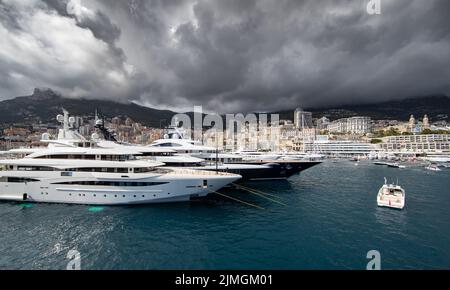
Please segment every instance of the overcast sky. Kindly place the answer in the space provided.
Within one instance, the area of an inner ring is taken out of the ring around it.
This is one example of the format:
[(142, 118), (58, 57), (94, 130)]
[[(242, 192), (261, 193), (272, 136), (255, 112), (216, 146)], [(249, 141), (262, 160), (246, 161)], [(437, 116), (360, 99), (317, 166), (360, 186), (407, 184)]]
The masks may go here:
[(450, 94), (450, 0), (381, 0), (381, 15), (369, 15), (366, 10), (367, 0), (219, 0), (215, 1), (173, 0), (116, 0), (64, 0), (0, 0), (0, 100), (22, 95), (29, 95), (34, 87), (50, 87), (66, 96), (96, 98), (126, 101), (133, 100), (152, 107), (189, 110), (195, 105), (203, 105), (204, 109), (222, 112), (243, 112), (257, 110), (273, 110), (379, 101), (434, 94)]

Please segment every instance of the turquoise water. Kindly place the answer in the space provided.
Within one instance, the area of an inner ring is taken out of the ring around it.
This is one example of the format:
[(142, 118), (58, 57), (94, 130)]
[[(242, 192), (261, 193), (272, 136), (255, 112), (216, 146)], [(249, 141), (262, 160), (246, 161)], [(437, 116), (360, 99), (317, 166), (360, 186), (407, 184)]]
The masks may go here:
[[(26, 205), (6, 202), (0, 203), (0, 268), (15, 269), (65, 269), (69, 261), (66, 256), (69, 250), (75, 249), (80, 252), (82, 269), (365, 269), (368, 261), (366, 255), (369, 250), (378, 250), (381, 255), (381, 267), (385, 269), (450, 269), (450, 169), (432, 173), (420, 167), (404, 169), (389, 168), (362, 161), (357, 167), (351, 162), (343, 161), (338, 163), (326, 162), (284, 182), (253, 183), (247, 186), (278, 196), (285, 206), (249, 193), (226, 189), (223, 193), (263, 207), (258, 209), (221, 197), (213, 197), (207, 200), (188, 203), (117, 207), (96, 207), (73, 205), (43, 204)], [(407, 192), (406, 208), (402, 211), (376, 207), (376, 196), (385, 176), (392, 180), (398, 179)]]

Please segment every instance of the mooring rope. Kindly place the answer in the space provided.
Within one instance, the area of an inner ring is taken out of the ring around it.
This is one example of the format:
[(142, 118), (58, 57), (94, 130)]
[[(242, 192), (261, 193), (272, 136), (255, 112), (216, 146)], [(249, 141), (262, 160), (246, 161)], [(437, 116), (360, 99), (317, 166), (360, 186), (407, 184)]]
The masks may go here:
[(263, 195), (263, 194), (256, 192), (253, 191), (249, 189), (246, 189), (242, 188), (242, 190), (243, 190), (256, 195), (273, 202), (284, 206), (286, 206), (288, 205), (282, 202), (271, 198)]
[(263, 194), (256, 192), (250, 189), (240, 188), (243, 190), (256, 195), (273, 202), (284, 206), (286, 206), (288, 205), (284, 203), (274, 199), (268, 197), (263, 195)]
[(238, 188), (240, 188), (254, 191), (255, 192), (275, 198), (280, 199), (280, 197), (275, 195), (271, 194), (255, 189), (247, 187), (244, 186), (239, 184), (233, 183), (231, 184), (235, 185)]
[(264, 208), (254, 204), (238, 199), (224, 194), (219, 192), (210, 190), (211, 193), (214, 193), (219, 195), (230, 199), (241, 203), (246, 205), (254, 207), (260, 209), (264, 210)]

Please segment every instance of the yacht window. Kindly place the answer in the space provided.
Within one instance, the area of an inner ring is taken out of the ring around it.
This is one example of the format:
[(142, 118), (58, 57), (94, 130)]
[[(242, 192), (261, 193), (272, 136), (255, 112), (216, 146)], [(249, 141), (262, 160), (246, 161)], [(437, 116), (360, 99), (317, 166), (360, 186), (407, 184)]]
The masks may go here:
[[(85, 168), (72, 168), (66, 169), (63, 171), (68, 172), (92, 172), (123, 173), (127, 174), (130, 173), (142, 173), (148, 172), (156, 170), (155, 169), (151, 167), (139, 168), (104, 168), (100, 167), (96, 168), (87, 167)], [(52, 171), (55, 170), (51, 168), (47, 169), (44, 168), (43, 171)], [(34, 168), (30, 170), (39, 170), (41, 169), (36, 169), (33, 167)], [(70, 175), (61, 175), (64, 176), (72, 176)]]
[(37, 182), (40, 180), (28, 178), (10, 177), (6, 177), (6, 180), (7, 181), (3, 181), (5, 178), (5, 177), (1, 177), (3, 178), (0, 178), (0, 182), (20, 183), (33, 182)]
[(17, 170), (22, 171), (54, 171), (54, 169), (50, 167), (38, 166), (19, 166), (18, 165)]
[(55, 154), (57, 155), (45, 155), (37, 157), (35, 158), (38, 159), (76, 159), (91, 160), (95, 160), (95, 155), (89, 155), (73, 154), (69, 155), (65, 154), (60, 154), (62, 155)]
[(182, 146), (182, 145), (170, 142), (166, 143), (161, 143), (160, 146), (163, 147), (178, 147)]
[(134, 173), (144, 173), (149, 172), (154, 170), (153, 168), (149, 167), (147, 168), (134, 168)]
[(141, 187), (154, 186), (166, 184), (169, 182), (130, 182), (108, 181), (73, 181), (71, 182), (62, 182), (54, 183), (52, 184), (65, 185), (78, 185), (99, 186), (111, 186), (130, 187)]

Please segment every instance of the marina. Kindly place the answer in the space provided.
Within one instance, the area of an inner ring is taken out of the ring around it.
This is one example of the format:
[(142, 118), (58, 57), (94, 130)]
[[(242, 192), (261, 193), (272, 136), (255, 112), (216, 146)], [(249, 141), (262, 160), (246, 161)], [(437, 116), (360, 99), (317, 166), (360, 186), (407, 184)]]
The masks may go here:
[[(0, 267), (19, 269), (65, 269), (67, 251), (75, 247), (82, 254), (82, 264), (85, 269), (259, 269), (364, 269), (367, 262), (366, 253), (370, 250), (380, 250), (383, 269), (447, 269), (450, 258), (450, 197), (448, 193), (448, 171), (432, 172), (419, 165), (409, 166), (407, 170), (375, 166), (369, 161), (363, 161), (356, 167), (350, 161), (340, 160), (336, 162), (327, 161), (285, 181), (248, 183), (245, 187), (276, 196), (271, 198), (286, 205), (280, 204), (243, 190), (231, 188), (220, 190), (222, 194), (259, 206), (257, 208), (212, 193), (208, 198), (185, 203), (96, 208), (80, 205), (48, 204), (33, 204), (10, 202), (0, 202), (0, 236), (2, 237)], [(408, 198), (407, 205), (402, 211), (379, 207), (376, 202), (378, 189), (385, 176), (398, 181), (407, 192)], [(61, 251), (55, 251), (55, 245), (60, 245)]]
[[(8, 277), (18, 270), (79, 270), (76, 275), (86, 275), (91, 270), (133, 270), (145, 283), (157, 288), (266, 288), (287, 289), (281, 285), (304, 286), (303, 270), (445, 270), (450, 270), (450, 43), (449, 1), (366, 0), (362, 1), (222, 1), (62, 0), (24, 1), (0, 0), (0, 67), (3, 75), (0, 84), (0, 268)], [(132, 271), (107, 271), (116, 277), (97, 281), (131, 281), (118, 276)], [(326, 280), (336, 285), (337, 279), (318, 279), (306, 271), (305, 275), (316, 283)], [(27, 281), (37, 284), (28, 274), (46, 275), (45, 271), (27, 271)], [(408, 280), (397, 276), (393, 280), (377, 279), (382, 283)], [(359, 280), (346, 278), (342, 280), (346, 285)], [(343, 278), (343, 271), (333, 271)]]
[[(224, 172), (215, 172), (164, 167), (164, 163), (152, 160), (135, 158), (142, 152), (130, 145), (127, 149), (114, 147), (110, 148), (100, 147), (99, 142), (87, 140), (73, 129), (74, 118), (69, 116), (68, 112), (64, 110), (64, 115), (58, 115), (57, 119), (61, 124), (57, 140), (51, 140), (44, 134), (41, 142), (48, 143), (48, 147), (18, 149), (12, 152), (26, 157), (0, 160), (0, 164), (5, 167), (0, 176), (0, 200), (14, 201), (60, 203), (102, 205), (120, 205), (187, 201), (197, 197), (202, 197), (242, 178), (241, 175)], [(148, 151), (155, 154), (161, 154), (160, 150), (149, 147)]]
[[(0, 251), (8, 253), (0, 258), (0, 268), (37, 269), (57, 269), (66, 261), (54, 247), (75, 248), (83, 254), (84, 269), (228, 269), (360, 269), (364, 267), (366, 253), (373, 249), (383, 252), (383, 267), (391, 269), (437, 269), (449, 267), (445, 263), (450, 256), (449, 230), (448, 159), (441, 157), (401, 158), (394, 156), (377, 159), (369, 152), (365, 155), (349, 154), (349, 142), (345, 154), (329, 156), (313, 152), (268, 152), (245, 150), (233, 152), (223, 152), (185, 137), (179, 128), (169, 127), (166, 135), (147, 146), (119, 142), (99, 118), (94, 119), (98, 131), (87, 138), (81, 135), (73, 125), (75, 118), (65, 111), (56, 117), (61, 126), (56, 136), (42, 134), (39, 147), (18, 148), (2, 152), (0, 179), (0, 232), (5, 242), (0, 245)], [(32, 239), (39, 244), (38, 250), (25, 245)], [(24, 242), (18, 247), (9, 247), (18, 239)], [(396, 184), (388, 183), (385, 176), (396, 179)], [(378, 182), (384, 178), (386, 183), (380, 188)], [(92, 251), (92, 245), (96, 245), (101, 251)]]

